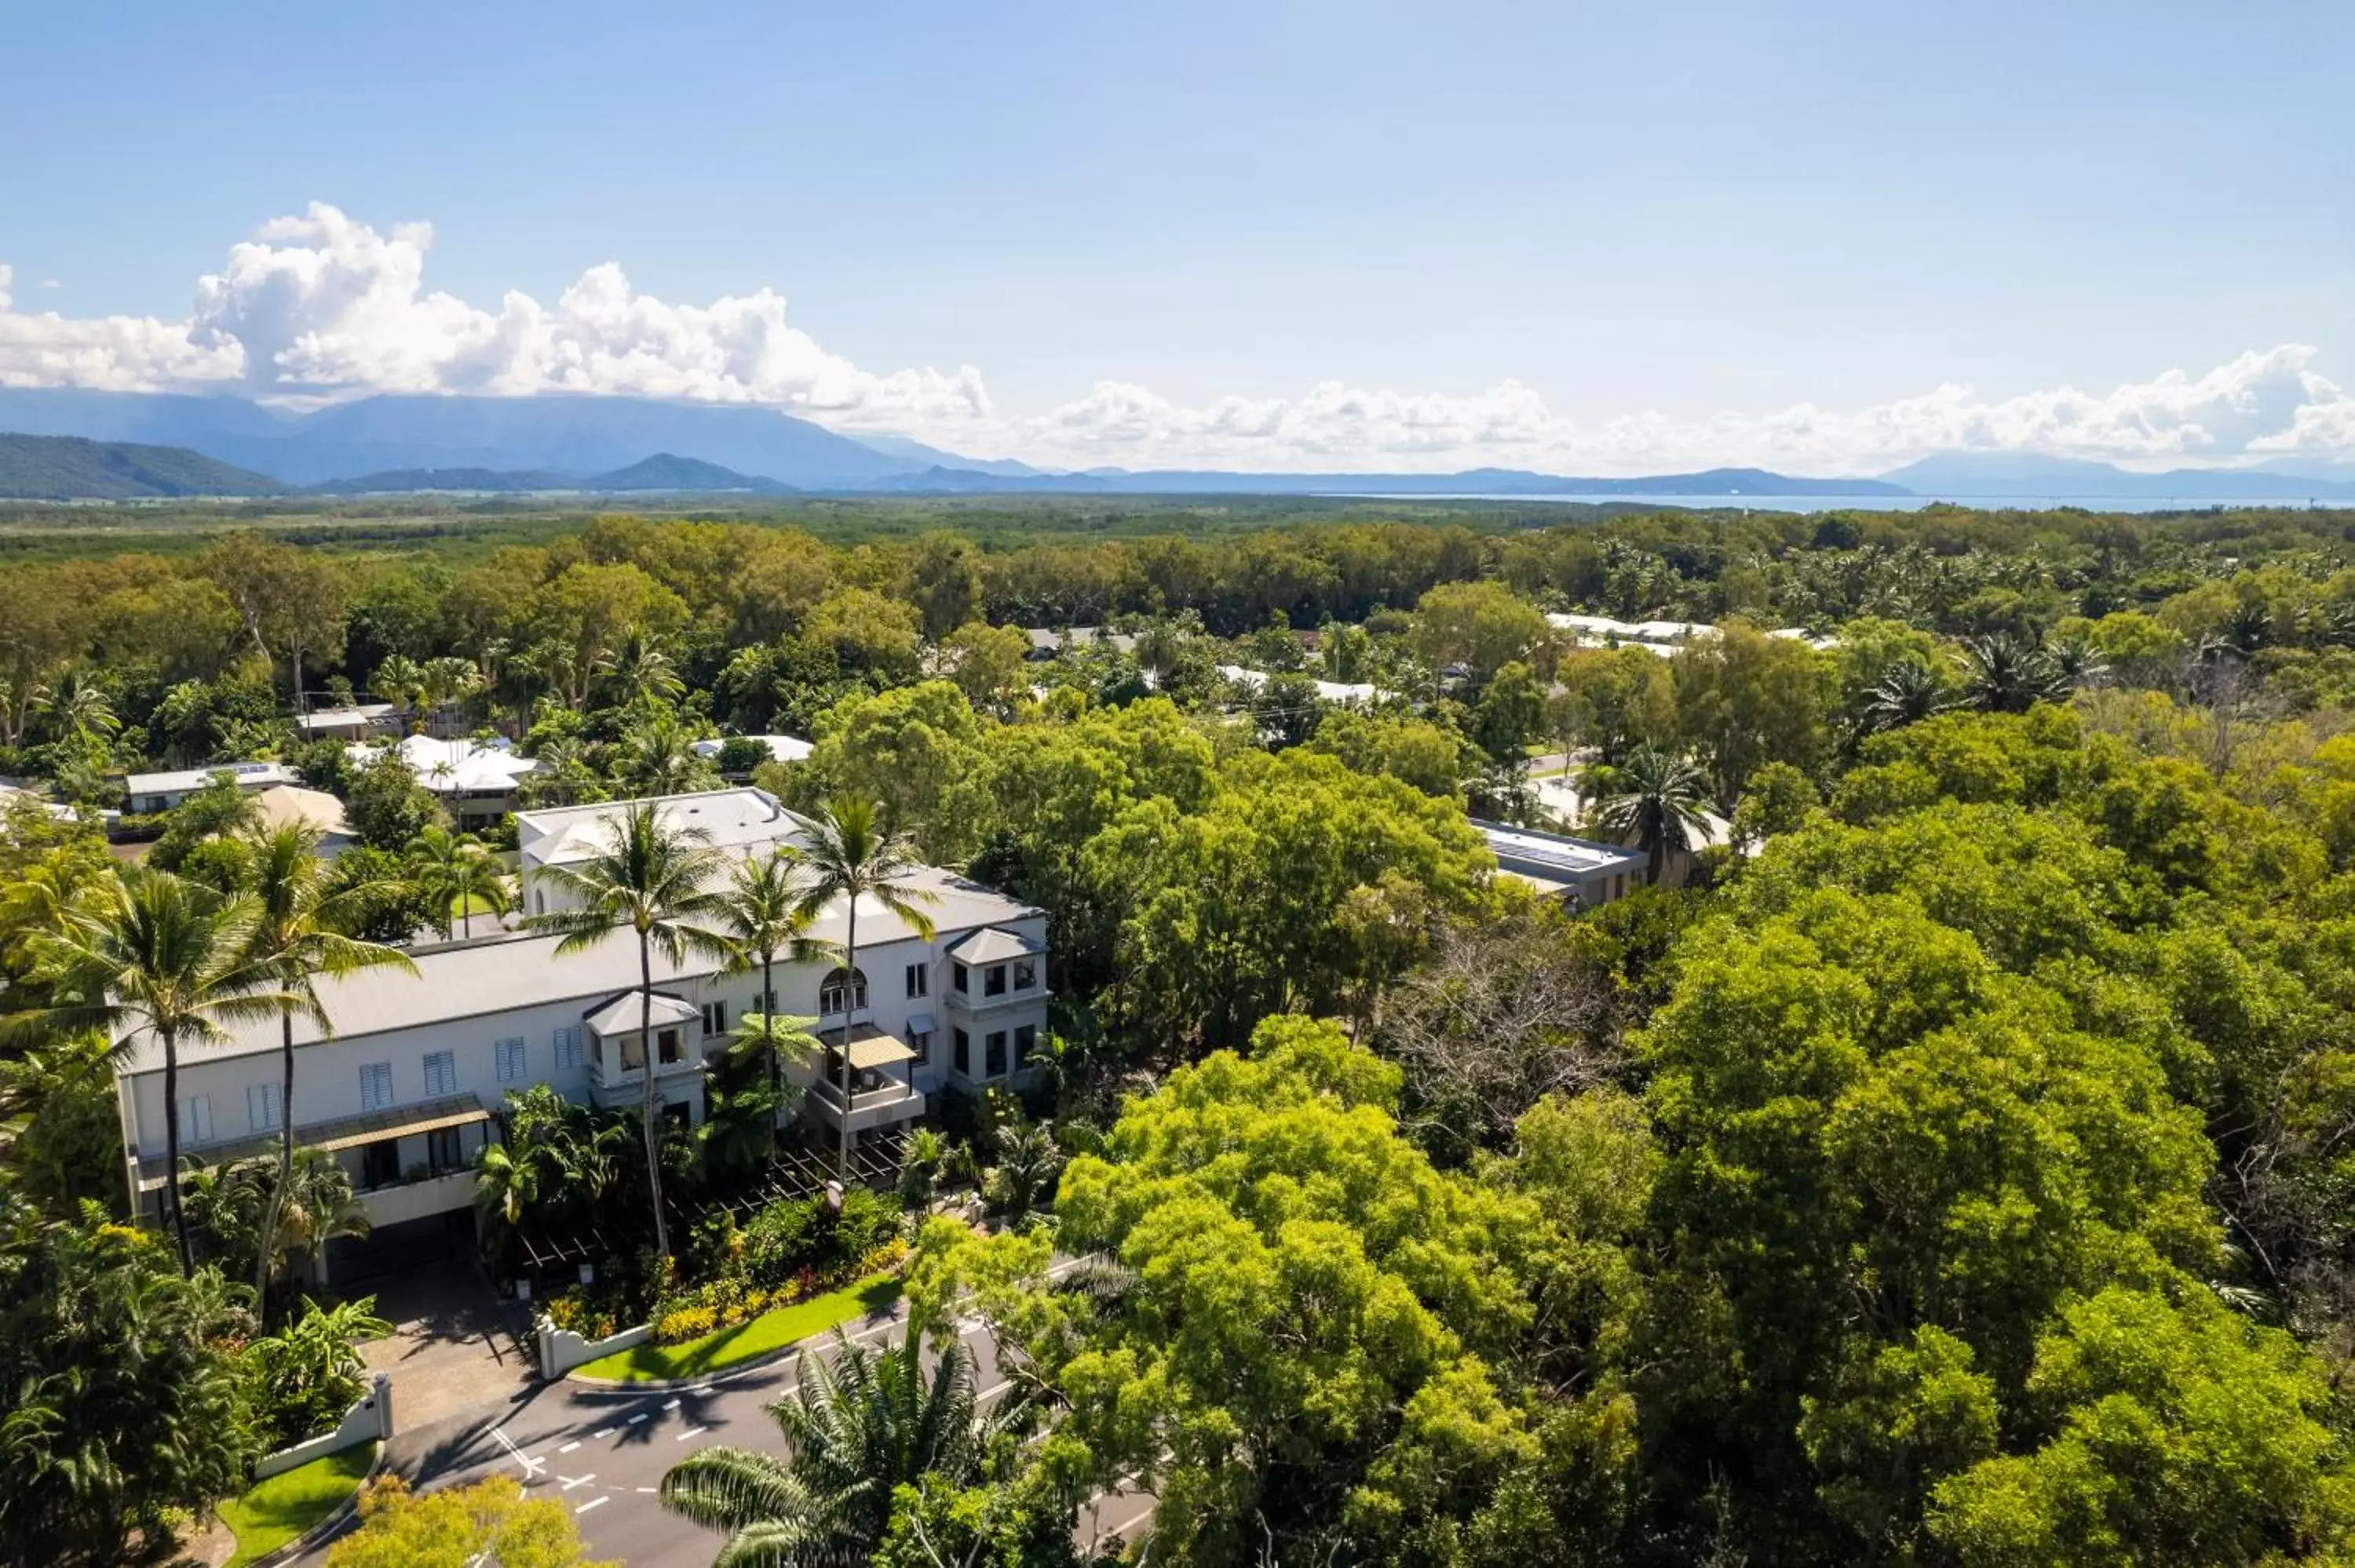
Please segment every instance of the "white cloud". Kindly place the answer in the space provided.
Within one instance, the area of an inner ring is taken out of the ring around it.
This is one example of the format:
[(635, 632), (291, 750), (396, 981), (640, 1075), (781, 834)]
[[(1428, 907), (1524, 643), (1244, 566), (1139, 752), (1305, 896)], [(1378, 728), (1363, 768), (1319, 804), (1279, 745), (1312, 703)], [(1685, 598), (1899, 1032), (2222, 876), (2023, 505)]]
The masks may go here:
[(592, 267), (551, 306), (510, 291), (493, 313), (423, 285), (432, 226), (408, 223), (382, 232), (322, 203), (302, 216), (276, 218), (231, 249), (223, 269), (198, 281), (195, 307), (186, 322), (122, 317), (93, 321), (11, 313), (0, 282), (0, 385), (83, 385), (136, 391), (233, 387), (253, 396), (304, 401), (370, 392), (609, 393), (767, 404), (850, 426), (899, 426), (986, 417), (989, 402), (977, 370), (913, 369), (877, 375), (827, 352), (787, 321), (785, 299), (768, 289), (701, 306), (671, 304), (634, 291), (617, 264)]
[(1296, 397), (1223, 397), (1190, 407), (1129, 382), (1102, 381), (1078, 399), (1028, 418), (997, 414), (975, 368), (864, 370), (789, 323), (785, 298), (767, 288), (700, 305), (673, 303), (636, 291), (618, 263), (592, 266), (551, 303), (510, 291), (490, 310), (425, 285), (432, 226), (410, 223), (381, 231), (322, 203), (272, 221), (231, 249), (222, 270), (200, 279), (188, 319), (84, 318), (15, 308), (12, 270), (0, 264), (0, 386), (73, 385), (144, 391), (214, 387), (292, 402), (315, 402), (376, 391), (627, 394), (773, 406), (847, 429), (909, 433), (968, 453), (1083, 466), (1448, 470), (1491, 464), (1562, 472), (1629, 473), (1714, 464), (1754, 464), (1801, 472), (1868, 473), (1936, 450), (2034, 450), (2144, 465), (2223, 464), (2286, 454), (2355, 458), (2355, 397), (2316, 370), (2317, 350), (2294, 344), (2249, 353), (2198, 374), (2174, 369), (2098, 394), (2065, 387), (1997, 398), (1953, 383), (1913, 397), (1843, 411), (1800, 403), (1778, 411), (1689, 419), (1646, 412), (1587, 423), (1559, 416), (1532, 387), (1513, 379), (1469, 395), (1415, 393), (1322, 381)]

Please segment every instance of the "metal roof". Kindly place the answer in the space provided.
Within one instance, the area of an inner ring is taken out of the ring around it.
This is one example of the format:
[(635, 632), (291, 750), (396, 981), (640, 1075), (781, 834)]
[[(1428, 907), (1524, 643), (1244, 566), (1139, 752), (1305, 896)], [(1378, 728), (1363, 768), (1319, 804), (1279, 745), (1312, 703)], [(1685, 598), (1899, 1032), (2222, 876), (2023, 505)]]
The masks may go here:
[(1562, 876), (1573, 881), (1601, 872), (1621, 871), (1646, 863), (1643, 853), (1622, 846), (1473, 819), (1473, 823), (1481, 832), (1502, 868), (1544, 878)]
[[(855, 1025), (850, 1032), (849, 1061), (855, 1070), (871, 1070), (892, 1063), (917, 1059), (917, 1053), (898, 1038), (869, 1023)], [(830, 1049), (841, 1049), (844, 1031), (837, 1029), (820, 1031), (816, 1037)]]
[(620, 995), (583, 1014), (587, 1026), (597, 1034), (607, 1037), (634, 1034), (645, 1027), (682, 1023), (701, 1019), (699, 1009), (679, 998), (657, 991), (651, 997), (649, 1005), (644, 1003), (640, 993), (634, 991)]
[(1015, 933), (993, 926), (973, 933), (948, 947), (947, 951), (960, 960), (968, 964), (1000, 962), (1021, 957), (1036, 956), (1043, 950)]

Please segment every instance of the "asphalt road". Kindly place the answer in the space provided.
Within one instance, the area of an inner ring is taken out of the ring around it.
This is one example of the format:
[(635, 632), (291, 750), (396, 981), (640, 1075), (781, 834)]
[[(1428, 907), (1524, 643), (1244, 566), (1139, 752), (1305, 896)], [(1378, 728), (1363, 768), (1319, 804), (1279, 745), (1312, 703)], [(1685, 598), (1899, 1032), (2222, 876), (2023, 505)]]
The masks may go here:
[[(567, 1505), (592, 1556), (641, 1568), (686, 1568), (710, 1563), (721, 1535), (662, 1510), (655, 1493), (668, 1467), (703, 1446), (722, 1445), (783, 1451), (783, 1437), (764, 1406), (795, 1392), (806, 1356), (826, 1354), (835, 1341), (830, 1334), (804, 1342), (790, 1358), (742, 1372), (721, 1373), (694, 1387), (656, 1392), (598, 1387), (563, 1380), (538, 1386), (512, 1401), (393, 1438), (389, 1461), (421, 1491), (467, 1484), (498, 1473), (516, 1476), (534, 1497), (552, 1497)], [(1076, 1535), (1083, 1545), (1137, 1531), (1151, 1517), (1153, 1498), (1133, 1491), (1108, 1494), (1082, 1511)], [(994, 1342), (986, 1325), (969, 1321), (961, 1337), (976, 1356), (984, 1400), (1000, 1396), (1007, 1386), (996, 1368)], [(897, 1343), (904, 1326), (897, 1317), (851, 1333), (854, 1341)], [(308, 1566), (325, 1562), (326, 1542), (294, 1561)]]

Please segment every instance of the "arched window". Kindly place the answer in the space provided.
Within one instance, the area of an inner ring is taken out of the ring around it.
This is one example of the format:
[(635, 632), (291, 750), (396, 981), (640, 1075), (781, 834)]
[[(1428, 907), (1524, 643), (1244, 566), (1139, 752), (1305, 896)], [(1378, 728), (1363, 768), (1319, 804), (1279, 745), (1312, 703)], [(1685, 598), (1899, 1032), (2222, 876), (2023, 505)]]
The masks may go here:
[[(844, 1013), (846, 970), (838, 966), (826, 977), (820, 987), (820, 1016), (830, 1016)], [(862, 970), (851, 974), (849, 989), (853, 993), (851, 1011), (866, 1010), (868, 1006), (868, 980)]]

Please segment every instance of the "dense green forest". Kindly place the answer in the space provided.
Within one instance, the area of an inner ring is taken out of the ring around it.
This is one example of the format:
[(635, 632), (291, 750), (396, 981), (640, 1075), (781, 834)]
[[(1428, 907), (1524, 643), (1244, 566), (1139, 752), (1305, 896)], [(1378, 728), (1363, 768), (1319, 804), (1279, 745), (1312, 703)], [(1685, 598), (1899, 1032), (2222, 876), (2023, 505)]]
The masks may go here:
[[(502, 733), (539, 761), (527, 800), (621, 800), (747, 774), (813, 814), (873, 807), (886, 833), (1049, 911), (1055, 1026), (1037, 1090), (944, 1107), (890, 1203), (859, 1200), (832, 1238), (700, 1229), (624, 1264), (586, 1312), (705, 1312), (763, 1265), (858, 1271), (900, 1251), (920, 1324), (986, 1310), (1018, 1398), (921, 1456), (797, 1441), (767, 1498), (812, 1559), (1018, 1565), (1073, 1562), (1076, 1511), (1115, 1484), (1160, 1499), (1135, 1560), (1167, 1563), (2264, 1564), (2355, 1561), (2355, 513), (2291, 510), (2137, 517), (2068, 512), (1576, 516), (1540, 508), (835, 503), (725, 518), (177, 514), (139, 549), (51, 549), (65, 523), (8, 521), (41, 544), (0, 570), (0, 767), (35, 794), (9, 810), (1, 897), (0, 1545), (30, 1560), (104, 1560), (238, 1487), (242, 1464), (346, 1393), (360, 1305), (306, 1304), (276, 1270), (293, 1168), (185, 1181), (192, 1257), (126, 1211), (91, 953), (165, 913), (212, 942), (218, 994), (268, 999), (312, 970), (287, 940), (259, 959), (271, 888), (313, 887), (329, 937), (389, 954), (471, 904), (478, 875), (407, 770), (297, 741), (294, 709), (371, 695), (448, 728)], [(344, 799), (360, 845), (325, 869), (290, 865), (219, 789), (151, 823), (144, 870), (120, 870), (99, 820), (128, 769), (281, 758)], [(1467, 812), (1623, 839), (1677, 869), (1657, 886), (1582, 911), (1500, 876)], [(528, 1164), (637, 1135), (540, 1097), (512, 1106), (510, 1146), (484, 1165), (486, 1240), (530, 1224)], [(762, 1150), (682, 1132), (655, 1151), (663, 1184), (724, 1194)], [(1711, 624), (1669, 647), (1575, 641), (1548, 611)], [(693, 741), (780, 732), (815, 743), (803, 763)], [(646, 1208), (624, 1158), (601, 1213)], [(1114, 627), (1123, 642), (1028, 637), (1024, 629)], [(962, 1183), (990, 1224), (935, 1213)]]

